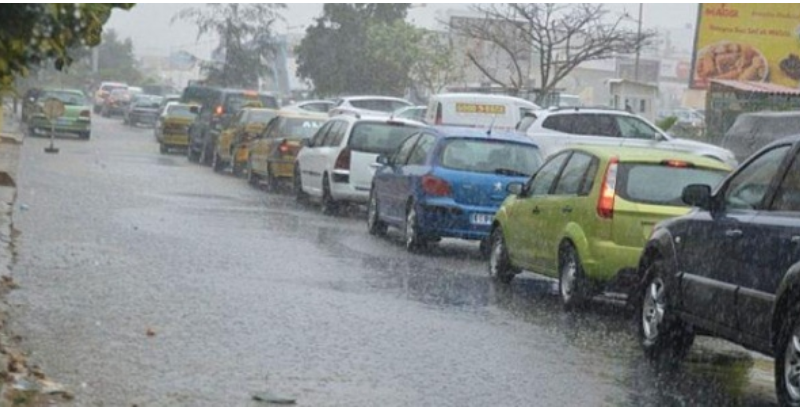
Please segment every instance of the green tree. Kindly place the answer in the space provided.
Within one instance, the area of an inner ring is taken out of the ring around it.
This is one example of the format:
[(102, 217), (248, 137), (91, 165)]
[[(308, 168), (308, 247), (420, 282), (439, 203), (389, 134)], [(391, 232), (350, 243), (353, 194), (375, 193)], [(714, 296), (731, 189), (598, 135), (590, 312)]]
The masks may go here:
[(24, 3), (12, 4), (0, 4), (0, 86), (9, 87), (16, 76), (26, 76), (32, 66), (51, 60), (59, 71), (72, 63), (73, 57), (69, 52), (80, 46), (91, 47), (100, 43), (103, 26), (110, 16), (113, 8), (130, 9), (134, 4), (113, 4), (93, 3), (71, 4), (47, 3)]
[(446, 87), (464, 79), (464, 68), (456, 62), (454, 46), (448, 34), (444, 32), (426, 31), (423, 36), (420, 44), (418, 57), (411, 67), (411, 75), (416, 88), (423, 88), (427, 93), (440, 94)]
[(211, 62), (204, 65), (208, 83), (223, 86), (255, 88), (260, 77), (269, 76), (273, 73), (269, 62), (274, 61), (275, 49), (271, 34), (272, 25), (278, 20), (282, 18), (278, 12), (286, 6), (278, 3), (254, 4), (231, 4), (209, 4), (202, 8), (195, 7), (182, 10), (173, 17), (172, 21), (183, 20), (194, 22), (198, 28), (198, 38), (209, 33), (214, 33), (219, 36), (220, 42), (214, 53), (225, 57), (219, 62)]
[(103, 42), (97, 47), (98, 63), (98, 80), (112, 80), (125, 82), (129, 84), (137, 84), (142, 81), (143, 76), (138, 68), (138, 64), (134, 54), (132, 40), (128, 38), (121, 40), (114, 30), (108, 30), (103, 36)]
[(421, 38), (419, 31), (403, 21), (410, 4), (349, 4), (325, 3), (322, 17), (317, 18), (315, 24), (307, 28), (305, 36), (296, 50), (299, 77), (312, 81), (318, 95), (382, 93), (400, 94), (410, 83), (409, 70), (418, 52), (417, 43)]

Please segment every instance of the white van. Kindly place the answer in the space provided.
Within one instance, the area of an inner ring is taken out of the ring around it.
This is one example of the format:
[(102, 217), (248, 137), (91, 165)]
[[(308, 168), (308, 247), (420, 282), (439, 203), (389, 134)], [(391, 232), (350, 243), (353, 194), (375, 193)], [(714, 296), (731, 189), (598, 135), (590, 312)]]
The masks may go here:
[(490, 127), (504, 129), (514, 129), (525, 114), (542, 108), (524, 99), (509, 96), (471, 93), (452, 93), (448, 94), (433, 95), (430, 99), (425, 116), (425, 123), (432, 125), (446, 125), (472, 127)]

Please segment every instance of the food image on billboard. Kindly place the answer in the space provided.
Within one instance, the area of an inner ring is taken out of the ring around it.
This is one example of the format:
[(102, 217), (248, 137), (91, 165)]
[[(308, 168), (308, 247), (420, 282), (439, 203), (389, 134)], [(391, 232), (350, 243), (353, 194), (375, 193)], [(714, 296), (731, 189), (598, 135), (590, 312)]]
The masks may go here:
[(698, 20), (690, 82), (690, 88), (706, 89), (712, 79), (766, 82), (797, 88), (800, 84), (800, 4), (777, 4), (741, 3), (711, 4), (707, 3), (699, 5)]

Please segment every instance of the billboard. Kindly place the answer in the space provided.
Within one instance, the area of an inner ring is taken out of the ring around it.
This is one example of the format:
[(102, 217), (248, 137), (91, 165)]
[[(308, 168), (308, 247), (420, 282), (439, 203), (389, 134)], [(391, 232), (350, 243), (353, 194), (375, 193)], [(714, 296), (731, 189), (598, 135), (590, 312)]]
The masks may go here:
[(800, 4), (784, 3), (778, 4), (742, 3), (708, 4), (699, 5), (690, 83), (691, 88), (706, 89), (711, 79), (721, 79), (747, 81), (762, 81), (797, 88), (800, 84)]

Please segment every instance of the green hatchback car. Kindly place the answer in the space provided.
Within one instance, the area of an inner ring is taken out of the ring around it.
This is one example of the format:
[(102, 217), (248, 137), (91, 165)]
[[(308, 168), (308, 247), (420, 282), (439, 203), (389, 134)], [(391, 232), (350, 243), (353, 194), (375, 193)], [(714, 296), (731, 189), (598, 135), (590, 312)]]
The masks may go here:
[[(76, 134), (83, 139), (89, 139), (91, 135), (91, 106), (84, 94), (80, 90), (57, 89), (44, 89), (35, 101), (33, 109), (27, 120), (27, 127), (31, 137), (40, 134), (49, 135), (52, 127), (57, 133), (65, 133)], [(43, 103), (50, 98), (58, 99), (64, 104), (65, 110), (63, 115), (52, 122), (46, 118), (43, 112)]]
[(509, 283), (522, 269), (559, 280), (559, 292), (565, 308), (570, 309), (580, 305), (593, 296), (607, 290), (626, 292), (635, 281), (637, 266), (643, 248), (655, 224), (665, 219), (685, 214), (691, 209), (681, 201), (682, 189), (689, 184), (706, 184), (713, 187), (725, 177), (730, 170), (726, 164), (709, 158), (683, 153), (662, 150), (605, 146), (581, 146), (563, 150), (553, 155), (531, 178), (526, 184), (512, 183), (507, 188), (510, 194), (496, 214), (490, 238), (489, 274), (501, 282)]

